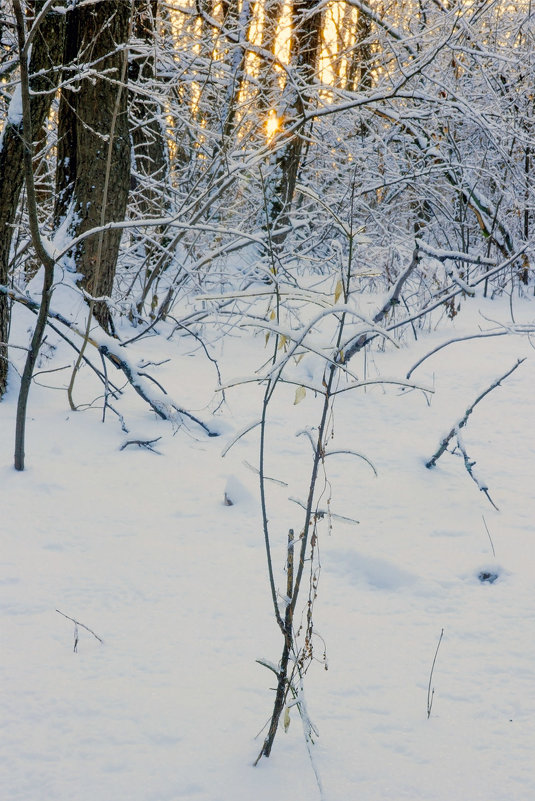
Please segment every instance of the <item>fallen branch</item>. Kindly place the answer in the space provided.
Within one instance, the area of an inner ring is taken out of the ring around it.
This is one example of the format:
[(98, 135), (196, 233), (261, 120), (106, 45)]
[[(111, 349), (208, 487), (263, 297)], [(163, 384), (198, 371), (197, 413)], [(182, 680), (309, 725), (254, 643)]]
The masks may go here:
[(515, 371), (525, 360), (525, 357), (517, 361), (515, 365), (506, 372), (477, 397), (473, 404), (468, 408), (463, 416), (452, 428), (449, 432), (442, 440), (435, 454), (427, 461), (425, 466), (429, 469), (435, 466), (439, 458), (446, 450), (452, 438), (458, 435), (459, 430), (465, 426), (469, 417), (478, 403), (495, 388), (501, 385), (501, 382)]
[[(210, 436), (218, 436), (217, 432), (212, 431), (207, 425), (175, 403), (161, 386), (158, 391), (149, 386), (148, 378), (153, 379), (140, 371), (130, 363), (120, 350), (121, 344), (103, 331), (93, 332), (91, 336), (85, 338), (84, 332), (80, 331), (77, 325), (59, 312), (49, 309), (48, 317), (58, 321), (94, 347), (103, 356), (124, 374), (131, 386), (162, 420), (176, 422), (180, 416), (186, 417), (196, 423)], [(34, 313), (38, 313), (40, 306), (32, 297), (0, 284), (0, 292), (28, 308)]]
[[(399, 304), (399, 299), (404, 285), (411, 274), (417, 266), (421, 258), (418, 244), (416, 244), (410, 264), (406, 269), (399, 277), (382, 308), (373, 316), (373, 324), (379, 324), (385, 317), (391, 308)], [(353, 356), (363, 348), (376, 334), (363, 333), (358, 336), (347, 344), (343, 349), (343, 361), (346, 365)]]
[(141, 448), (145, 448), (155, 453), (161, 453), (152, 446), (161, 439), (161, 436), (150, 440), (140, 440), (142, 439), (129, 440), (125, 442), (120, 446), (119, 450), (123, 450), (132, 445), (136, 445)]

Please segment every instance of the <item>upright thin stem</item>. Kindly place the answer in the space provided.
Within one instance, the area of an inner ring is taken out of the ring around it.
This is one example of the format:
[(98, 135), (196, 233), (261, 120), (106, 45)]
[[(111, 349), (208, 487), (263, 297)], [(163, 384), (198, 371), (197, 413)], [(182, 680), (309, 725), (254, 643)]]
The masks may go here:
[[(33, 150), (28, 65), (28, 42), (26, 41), (24, 17), (20, 0), (13, 0), (20, 57), (20, 72), (23, 119), (23, 159), (30, 233), (37, 256), (44, 268), (44, 274), (41, 304), (22, 375), (17, 406), (14, 462), (15, 470), (24, 471), (25, 451), (25, 432), (28, 397), (34, 368), (37, 360), (46, 325), (53, 282), (55, 262), (45, 248), (40, 235), (37, 211), (37, 206), (33, 173)], [(34, 26), (40, 21), (36, 19)]]

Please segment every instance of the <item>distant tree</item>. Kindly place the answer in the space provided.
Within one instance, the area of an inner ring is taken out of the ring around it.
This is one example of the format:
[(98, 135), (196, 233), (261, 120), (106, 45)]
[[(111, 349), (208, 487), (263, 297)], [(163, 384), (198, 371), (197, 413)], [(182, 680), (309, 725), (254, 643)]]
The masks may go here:
[[(317, 72), (320, 42), (323, 4), (315, 0), (294, 0), (292, 7), (293, 18), (291, 31), (289, 75), (277, 107), (277, 114), (282, 120), (282, 132), (285, 138), (285, 144), (276, 152), (271, 161), (266, 203), (269, 223), (274, 228), (272, 240), (279, 247), (287, 235), (281, 231), (288, 226), (299, 171), (301, 166), (305, 143), (310, 136), (310, 124), (305, 115), (312, 110), (317, 94), (314, 85)], [(285, 134), (285, 130), (291, 129), (291, 133)]]

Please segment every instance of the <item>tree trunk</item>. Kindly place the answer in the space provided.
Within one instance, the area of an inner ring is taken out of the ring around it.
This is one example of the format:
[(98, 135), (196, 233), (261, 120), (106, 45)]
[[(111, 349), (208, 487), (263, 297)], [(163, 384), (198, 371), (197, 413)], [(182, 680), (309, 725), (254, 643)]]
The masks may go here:
[[(6, 285), (9, 280), (9, 257), (13, 234), (13, 227), (23, 182), (23, 148), (21, 134), (23, 125), (20, 110), (20, 89), (17, 88), (11, 101), (6, 122), (0, 138), (0, 284)], [(33, 41), (29, 67), (30, 75), (30, 88), (35, 93), (31, 97), (32, 139), (38, 138), (49, 113), (52, 100), (58, 84), (58, 71), (53, 68), (60, 64), (63, 55), (64, 15), (58, 12), (59, 1), (43, 18)], [(10, 316), (10, 302), (6, 295), (0, 294), (0, 398), (6, 390), (8, 360), (7, 344)], [(39, 0), (35, 4), (36, 14), (44, 6), (44, 0)]]
[[(294, 0), (293, 11), (291, 71), (292, 79), (288, 81), (283, 94), (283, 112), (285, 127), (299, 123), (310, 109), (313, 101), (313, 80), (316, 73), (321, 31), (321, 5), (315, 0)], [(281, 246), (287, 234), (277, 234), (277, 229), (285, 229), (288, 224), (305, 142), (297, 128), (290, 137), (288, 143), (277, 152), (272, 160), (272, 168), (267, 189), (267, 205), (269, 224), (273, 226), (272, 242), (277, 246)]]
[[(265, 124), (264, 113), (274, 108), (277, 104), (276, 99), (280, 91), (278, 83), (280, 72), (274, 68), (274, 61), (269, 58), (261, 58), (258, 77), (259, 93), (257, 103), (261, 126)], [(284, 8), (284, 0), (265, 0), (265, 7), (261, 43), (263, 49), (276, 57), (276, 39), (277, 31)]]
[(224, 151), (235, 130), (239, 93), (246, 75), (245, 70), (247, 53), (245, 43), (249, 37), (252, 18), (252, 5), (250, 0), (244, 0), (238, 9), (238, 3), (234, 0), (233, 4), (226, 2), (227, 9), (225, 15), (224, 23), (232, 38), (228, 56), (229, 75), (221, 117), (221, 139), (218, 145)]
[[(67, 236), (76, 237), (107, 223), (124, 220), (130, 184), (130, 149), (128, 115), (128, 94), (124, 84), (128, 54), (124, 45), (128, 42), (132, 5), (129, 0), (102, 0), (96, 3), (76, 5), (67, 13), (66, 44), (64, 82), (78, 73), (78, 80), (63, 86), (59, 109), (58, 129), (57, 202), (55, 212), (56, 227), (65, 226)], [(83, 275), (81, 285), (93, 298), (109, 298), (112, 292), (121, 237), (121, 231), (109, 230), (88, 236), (70, 253), (73, 269)], [(94, 303), (94, 316), (107, 331), (112, 328), (109, 307), (104, 299)]]
[(359, 10), (357, 19), (356, 34), (357, 43), (352, 53), (349, 64), (347, 86), (351, 91), (368, 90), (371, 88), (373, 80), (373, 66), (372, 47), (370, 39), (372, 31), (371, 22), (369, 18)]

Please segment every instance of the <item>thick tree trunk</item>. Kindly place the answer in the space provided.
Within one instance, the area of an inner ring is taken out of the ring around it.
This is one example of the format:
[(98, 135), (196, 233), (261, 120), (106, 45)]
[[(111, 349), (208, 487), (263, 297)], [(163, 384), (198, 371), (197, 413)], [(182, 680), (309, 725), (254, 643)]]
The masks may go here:
[[(13, 226), (23, 182), (23, 148), (21, 134), (23, 125), (19, 89), (17, 89), (10, 104), (8, 115), (0, 140), (0, 284), (7, 285), (9, 278), (9, 257), (13, 234)], [(58, 3), (43, 18), (33, 41), (29, 70), (30, 74), (31, 102), (32, 137), (34, 141), (38, 138), (48, 115), (55, 90), (58, 84), (58, 71), (53, 69), (61, 63), (63, 52), (64, 15), (57, 11)], [(0, 398), (5, 391), (7, 378), (7, 344), (10, 315), (10, 303), (6, 295), (0, 294)], [(36, 14), (44, 6), (44, 0), (35, 3)]]
[[(128, 115), (128, 94), (123, 82), (126, 74), (127, 52), (132, 6), (130, 0), (102, 0), (96, 3), (76, 5), (67, 13), (66, 50), (64, 81), (72, 79), (73, 75), (83, 73), (76, 81), (63, 87), (58, 116), (58, 148), (56, 226), (64, 225), (69, 236), (78, 236), (107, 223), (124, 220), (130, 184), (130, 149)], [(112, 292), (121, 237), (121, 231), (111, 230), (88, 236), (71, 253), (74, 269), (83, 275), (82, 286), (94, 298), (108, 298)], [(94, 304), (95, 317), (105, 329), (110, 330), (111, 319), (107, 302), (99, 301)]]

